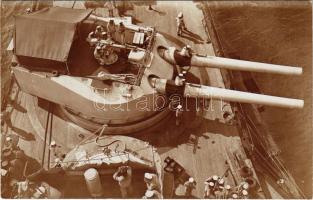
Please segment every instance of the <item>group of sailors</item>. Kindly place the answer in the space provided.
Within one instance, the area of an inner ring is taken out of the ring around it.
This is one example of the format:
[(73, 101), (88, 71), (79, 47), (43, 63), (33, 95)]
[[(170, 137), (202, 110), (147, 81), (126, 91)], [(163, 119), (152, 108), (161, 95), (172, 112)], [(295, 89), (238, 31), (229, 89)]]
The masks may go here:
[[(241, 182), (238, 186), (234, 187), (229, 186), (231, 185), (226, 184), (223, 178), (216, 175), (213, 175), (208, 178), (204, 183), (205, 185), (203, 198), (206, 199), (248, 199), (249, 197), (249, 184), (246, 182)], [(187, 197), (191, 197), (192, 195), (192, 190), (196, 189), (196, 184), (195, 180), (191, 177), (184, 183), (185, 191), (185, 196)]]
[[(205, 186), (203, 199), (249, 199), (249, 184), (246, 182), (241, 182), (238, 186), (232, 187), (226, 183), (225, 185), (225, 181), (221, 176), (214, 175), (206, 179), (204, 183)], [(132, 181), (132, 168), (129, 166), (121, 166), (113, 175), (113, 179), (117, 181), (119, 185), (121, 193), (122, 198), (130, 198), (133, 192)], [(162, 198), (161, 192), (161, 188), (157, 174), (145, 172), (143, 178), (146, 185), (146, 191), (142, 198), (145, 199), (158, 199)], [(192, 197), (192, 191), (196, 188), (197, 184), (193, 177), (191, 177), (184, 183), (185, 191), (185, 197)]]
[(126, 28), (122, 21), (119, 24), (117, 28), (113, 20), (110, 20), (106, 28), (106, 33), (104, 30), (103, 26), (99, 25), (97, 26), (95, 31), (89, 33), (87, 40), (91, 46), (95, 46), (94, 55), (94, 56), (98, 61), (100, 65), (109, 64), (113, 62), (113, 61), (117, 59), (115, 57), (114, 60), (110, 60), (110, 55), (113, 55), (113, 51), (112, 44), (114, 44), (119, 37), (119, 43), (123, 45), (125, 44), (125, 34)]
[(2, 180), (1, 189), (1, 194), (5, 197), (7, 192), (11, 192), (10, 190), (21, 180), (22, 180), (26, 162), (27, 158), (23, 150), (20, 149), (17, 144), (19, 139), (18, 137), (14, 135), (10, 135), (5, 137), (4, 145), (2, 150), (1, 169), (1, 182)]
[[(119, 185), (121, 193), (122, 198), (130, 198), (133, 192), (132, 183), (132, 168), (129, 166), (122, 166), (118, 168), (118, 169), (113, 175), (113, 179), (117, 181)], [(146, 191), (143, 196), (142, 198), (145, 199), (158, 199), (162, 198), (161, 191), (161, 187), (158, 178), (157, 174), (145, 172), (143, 179), (146, 185)]]

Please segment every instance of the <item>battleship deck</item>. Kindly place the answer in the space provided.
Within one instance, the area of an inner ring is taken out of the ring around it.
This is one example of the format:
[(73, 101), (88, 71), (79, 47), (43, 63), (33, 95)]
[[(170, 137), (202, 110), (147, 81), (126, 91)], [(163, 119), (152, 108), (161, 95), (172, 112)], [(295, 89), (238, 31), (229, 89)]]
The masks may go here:
[[(237, 127), (218, 122), (216, 119), (222, 118), (220, 101), (213, 101), (209, 111), (201, 114), (204, 118), (191, 111), (184, 114), (183, 120), (180, 126), (175, 126), (175, 120), (173, 116), (166, 122), (166, 126), (162, 126), (155, 132), (140, 134), (135, 137), (148, 141), (156, 147), (162, 159), (169, 156), (175, 159), (178, 163), (184, 167), (189, 175), (194, 177), (198, 184), (196, 190), (192, 193), (196, 197), (203, 198), (205, 179), (215, 174), (222, 176), (228, 167), (224, 162), (229, 161), (226, 151), (232, 152), (237, 151), (244, 157), (241, 141), (237, 131)], [(191, 45), (194, 50), (200, 54), (213, 55), (213, 50), (211, 45), (205, 43), (207, 37), (201, 19), (203, 18), (200, 8), (199, 10), (193, 2), (186, 2), (182, 3), (177, 1), (171, 2), (164, 1), (152, 6), (156, 11), (148, 11), (146, 6), (135, 6), (133, 10), (125, 12), (132, 15), (134, 20), (141, 24), (153, 26), (176, 46), (181, 47), (187, 44)], [(16, 134), (21, 136), (19, 146), (24, 149), (26, 154), (36, 159), (40, 162), (42, 154), (43, 141), (45, 129), (45, 123), (47, 115), (47, 102), (42, 101), (20, 91), (17, 96), (11, 118), (14, 127), (9, 130), (12, 134)], [(58, 109), (54, 109), (53, 126), (53, 139), (61, 146), (63, 151), (67, 152), (85, 138), (89, 137), (91, 133), (85, 130), (72, 123), (66, 122), (58, 112)], [(199, 77), (201, 83), (219, 87), (225, 87), (219, 69), (192, 69), (191, 72), (197, 77)], [(176, 22), (175, 18), (181, 10), (184, 14), (185, 21), (189, 32), (182, 37), (176, 37)], [(226, 176), (226, 182), (233, 186), (235, 183), (231, 175)], [(183, 187), (178, 187), (176, 191), (177, 196), (183, 195)], [(106, 9), (98, 9), (100, 13)]]

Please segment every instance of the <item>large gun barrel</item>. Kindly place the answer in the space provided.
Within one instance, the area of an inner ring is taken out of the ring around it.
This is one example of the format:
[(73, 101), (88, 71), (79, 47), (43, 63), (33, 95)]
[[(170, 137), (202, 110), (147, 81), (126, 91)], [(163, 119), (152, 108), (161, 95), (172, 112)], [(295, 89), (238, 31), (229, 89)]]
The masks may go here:
[(189, 57), (183, 55), (174, 47), (170, 47), (168, 48), (160, 46), (158, 49), (159, 54), (163, 59), (172, 64), (175, 64), (183, 66), (190, 65), (188, 66), (202, 67), (215, 68), (244, 71), (257, 72), (269, 73), (287, 75), (302, 75), (302, 67), (296, 67), (264, 63), (248, 61), (232, 59), (220, 57), (210, 56), (204, 56), (193, 54)]
[(257, 72), (269, 73), (287, 75), (301, 75), (302, 73), (302, 68), (298, 67), (294, 67), (281, 65), (271, 64), (256, 62), (240, 60), (225, 58), (221, 57), (207, 56), (200, 56), (194, 55), (191, 59), (191, 66), (204, 67), (219, 68), (223, 69), (236, 70), (246, 71)]
[(177, 93), (182, 95), (185, 97), (197, 98), (214, 99), (228, 101), (233, 102), (256, 104), (288, 108), (303, 108), (304, 104), (304, 101), (299, 99), (295, 99), (265, 95), (245, 92), (226, 89), (207, 86), (195, 84), (187, 83), (180, 86), (174, 85), (176, 84), (172, 80), (160, 79), (155, 78), (152, 80), (152, 84), (157, 91), (164, 94), (170, 94)]

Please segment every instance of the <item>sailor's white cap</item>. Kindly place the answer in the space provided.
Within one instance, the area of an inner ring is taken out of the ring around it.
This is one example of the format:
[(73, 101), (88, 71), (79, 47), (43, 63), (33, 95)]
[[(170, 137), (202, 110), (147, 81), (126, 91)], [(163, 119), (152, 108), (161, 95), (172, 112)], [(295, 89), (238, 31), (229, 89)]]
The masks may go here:
[(226, 185), (225, 188), (226, 189), (228, 190), (232, 187), (230, 185)]
[(28, 183), (25, 181), (21, 182), (19, 182), (22, 190), (25, 191), (27, 191), (28, 187)]
[(234, 193), (233, 195), (232, 193), (232, 198), (237, 199), (238, 197), (238, 195)]
[(145, 173), (144, 176), (144, 178), (151, 180), (153, 177), (151, 173)]
[(179, 104), (177, 107), (179, 109), (183, 108), (181, 107), (183, 106)]
[(54, 162), (55, 160), (55, 163), (57, 163), (61, 161), (60, 158), (55, 158)]
[(45, 187), (41, 186), (37, 188), (37, 191), (43, 194), (46, 192), (46, 191)]
[(248, 194), (247, 190), (242, 190), (242, 194), (246, 196), (247, 194), (248, 196)]
[(50, 145), (51, 146), (56, 146), (56, 142), (54, 141), (52, 141)]
[(148, 190), (145, 192), (145, 196), (149, 198), (150, 198), (154, 195), (154, 191)]
[(217, 182), (220, 184), (224, 184), (224, 179), (222, 178)]
[(190, 177), (188, 181), (190, 182), (194, 182), (194, 178)]
[(1, 176), (5, 176), (6, 175), (8, 171), (4, 169), (1, 168), (0, 171), (1, 169)]
[(212, 177), (214, 181), (217, 181), (218, 180), (218, 176), (217, 175), (213, 175), (213, 177)]
[(244, 188), (242, 189), (246, 189), (245, 190), (249, 188), (249, 184), (245, 182), (244, 182), (242, 187)]
[(9, 135), (8, 137), (7, 135), (6, 140), (8, 142), (12, 141), (12, 139)]
[(183, 17), (183, 13), (181, 12), (179, 12), (178, 15), (179, 18), (182, 18)]
[(186, 45), (186, 48), (190, 49), (192, 47), (190, 45)]

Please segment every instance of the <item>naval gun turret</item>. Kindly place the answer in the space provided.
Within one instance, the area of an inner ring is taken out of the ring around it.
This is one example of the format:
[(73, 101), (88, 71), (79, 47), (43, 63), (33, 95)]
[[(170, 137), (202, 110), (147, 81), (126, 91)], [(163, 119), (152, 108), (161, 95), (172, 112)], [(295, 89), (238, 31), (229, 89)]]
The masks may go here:
[[(20, 87), (24, 92), (57, 104), (60, 110), (67, 118), (80, 126), (90, 130), (96, 130), (106, 124), (105, 134), (129, 134), (142, 131), (159, 125), (161, 121), (164, 121), (171, 111), (170, 106), (172, 101), (170, 95), (178, 95), (188, 98), (220, 99), (233, 102), (259, 104), (291, 108), (303, 108), (303, 100), (284, 98), (230, 90), (197, 84), (178, 75), (183, 71), (188, 72), (185, 67), (209, 67), (262, 72), (296, 75), (303, 73), (301, 68), (260, 63), (207, 56), (201, 56), (191, 52), (189, 56), (185, 55), (188, 49), (184, 49), (185, 53), (169, 47), (169, 40), (152, 27), (137, 26), (131, 23), (131, 19), (125, 18), (104, 18), (93, 15), (91, 10), (77, 10), (54, 7), (27, 15), (17, 16), (15, 24), (14, 53), (17, 65), (12, 68), (16, 79)], [(109, 20), (114, 20), (114, 26), (118, 27), (121, 21), (125, 26), (125, 37), (123, 43), (118, 32), (109, 40), (104, 39), (88, 40), (90, 33), (101, 25), (106, 33)], [(110, 51), (105, 61), (102, 57), (95, 56), (95, 49), (97, 45), (101, 47), (109, 47)], [(44, 38), (58, 38), (55, 42)], [(58, 17), (65, 14), (69, 17), (65, 19)], [(24, 38), (25, 32), (29, 33), (30, 37)], [(69, 31), (59, 32), (60, 28)], [(49, 19), (51, 23), (46, 23), (45, 19)]]
[[(160, 79), (153, 77), (149, 81), (153, 87), (160, 93), (169, 95), (177, 93), (185, 97), (211, 99), (218, 99), (233, 102), (248, 103), (290, 108), (302, 108), (304, 104), (303, 100), (294, 99), (257, 94), (213, 87), (208, 86), (182, 82), (178, 83), (172, 80)], [(178, 69), (178, 72), (184, 71), (183, 66), (191, 67), (192, 66), (202, 68), (214, 68), (234, 70), (256, 72), (268, 73), (286, 75), (302, 75), (302, 68), (289, 66), (271, 64), (241, 60), (212, 56), (205, 56), (194, 53), (189, 45), (188, 45), (179, 51), (174, 47), (170, 47), (158, 46), (157, 49), (159, 56), (169, 63), (180, 67), (183, 69)], [(98, 21), (108, 22), (108, 19), (95, 16), (90, 14), (89, 18), (95, 21), (100, 20)], [(138, 30), (138, 26), (137, 28), (128, 24), (126, 25), (129, 29)]]

